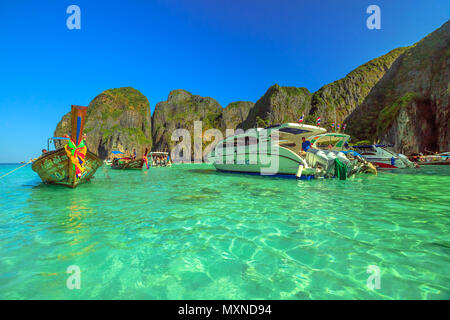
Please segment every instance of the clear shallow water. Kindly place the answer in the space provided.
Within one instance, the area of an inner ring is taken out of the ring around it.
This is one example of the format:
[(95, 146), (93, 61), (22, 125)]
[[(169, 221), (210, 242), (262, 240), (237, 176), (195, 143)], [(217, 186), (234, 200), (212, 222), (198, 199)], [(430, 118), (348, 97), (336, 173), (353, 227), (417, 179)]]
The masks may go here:
[[(141, 171), (116, 171), (106, 167), (100, 168), (92, 182), (74, 189), (43, 185), (29, 166), (0, 180), (0, 299), (427, 299), (450, 299), (450, 195), (450, 166), (434, 167), (382, 173), (377, 176), (360, 176), (352, 180), (300, 181), (292, 179), (218, 173), (210, 165), (175, 165), (171, 168), (159, 168)], [(77, 264), (81, 269), (81, 290), (66, 289), (66, 268)], [(381, 271), (381, 290), (372, 290), (366, 287), (368, 265), (377, 265)], [(0, 165), (1, 176), (19, 165)]]

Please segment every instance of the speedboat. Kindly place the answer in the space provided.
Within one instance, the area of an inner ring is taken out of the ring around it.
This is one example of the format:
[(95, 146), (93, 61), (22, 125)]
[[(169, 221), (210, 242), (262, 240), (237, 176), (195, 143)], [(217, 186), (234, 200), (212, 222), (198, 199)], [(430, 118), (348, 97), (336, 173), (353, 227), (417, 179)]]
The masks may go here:
[(375, 145), (366, 145), (352, 146), (352, 149), (356, 151), (363, 156), (366, 160), (370, 162), (379, 169), (387, 169), (410, 168), (414, 168), (419, 167), (415, 163), (409, 160), (405, 155), (396, 153), (390, 148), (394, 145), (373, 144)]
[(312, 147), (306, 152), (302, 151), (302, 138), (316, 137), (326, 132), (326, 129), (310, 125), (294, 123), (286, 123), (262, 128), (255, 128), (230, 136), (218, 143), (214, 149), (208, 156), (208, 161), (213, 164), (217, 171), (249, 173), (265, 175), (290, 175), (302, 179), (338, 177), (342, 179), (361, 171), (365, 171), (367, 162), (354, 158), (350, 159), (342, 152), (322, 150)]

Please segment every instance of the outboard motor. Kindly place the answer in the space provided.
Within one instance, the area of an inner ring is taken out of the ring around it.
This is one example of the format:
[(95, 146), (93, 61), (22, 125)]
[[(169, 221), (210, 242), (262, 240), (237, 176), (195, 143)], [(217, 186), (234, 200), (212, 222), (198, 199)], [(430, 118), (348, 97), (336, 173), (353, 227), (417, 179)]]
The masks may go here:
[(322, 151), (325, 153), (328, 160), (333, 160), (333, 162), (336, 158), (336, 154), (334, 152), (330, 151)]
[(306, 160), (310, 167), (315, 167), (319, 166), (323, 168), (325, 171), (329, 171), (329, 170), (334, 164), (334, 159), (330, 160), (327, 155), (326, 153), (321, 150), (310, 148), (306, 154)]

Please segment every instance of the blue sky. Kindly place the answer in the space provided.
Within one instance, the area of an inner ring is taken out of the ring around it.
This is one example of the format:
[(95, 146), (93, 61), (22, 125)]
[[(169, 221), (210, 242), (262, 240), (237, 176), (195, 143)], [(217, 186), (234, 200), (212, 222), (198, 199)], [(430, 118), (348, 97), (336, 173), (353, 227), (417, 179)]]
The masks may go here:
[[(272, 84), (305, 87), (313, 92), (323, 85), (343, 77), (354, 68), (399, 46), (411, 45), (439, 27), (449, 19), (450, 5), (447, 0), (420, 1), (410, 0), (381, 1), (347, 0), (336, 1), (232, 0), (80, 1), (10, 1), (0, 0), (0, 111), (0, 162), (18, 162), (38, 155), (63, 115), (70, 110), (70, 104), (87, 105), (97, 95), (106, 89), (128, 86), (138, 89), (149, 99), (152, 110), (157, 102), (166, 100), (170, 90), (182, 88), (199, 95), (214, 97), (224, 107), (230, 102), (240, 100), (257, 101)], [(369, 30), (366, 26), (366, 7), (376, 3), (381, 9), (381, 30)], [(81, 8), (81, 30), (68, 30), (66, 26), (66, 8), (73, 3)]]

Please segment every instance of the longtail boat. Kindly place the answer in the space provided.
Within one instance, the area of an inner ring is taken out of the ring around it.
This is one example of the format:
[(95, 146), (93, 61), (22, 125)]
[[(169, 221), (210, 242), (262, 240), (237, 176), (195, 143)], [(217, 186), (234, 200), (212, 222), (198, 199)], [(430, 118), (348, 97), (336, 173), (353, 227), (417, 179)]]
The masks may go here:
[(112, 169), (117, 169), (128, 170), (128, 169), (141, 170), (143, 167), (145, 163), (146, 165), (148, 170), (148, 162), (147, 155), (148, 149), (146, 148), (142, 158), (136, 159), (130, 158), (132, 157), (115, 158), (112, 163), (111, 166)]
[(171, 165), (171, 161), (170, 161), (168, 152), (164, 152), (156, 151), (154, 152), (150, 152), (148, 155), (150, 159), (151, 167), (170, 167)]
[(72, 105), (72, 109), (71, 113), (72, 119), (72, 125), (71, 136), (65, 139), (69, 141), (65, 146), (54, 151), (50, 151), (43, 154), (33, 162), (32, 168), (40, 177), (44, 183), (62, 185), (72, 188), (74, 188), (78, 185), (88, 181), (92, 178), (96, 171), (104, 162), (99, 157), (87, 150), (83, 135), (83, 131), (86, 115), (87, 107), (78, 106)]

